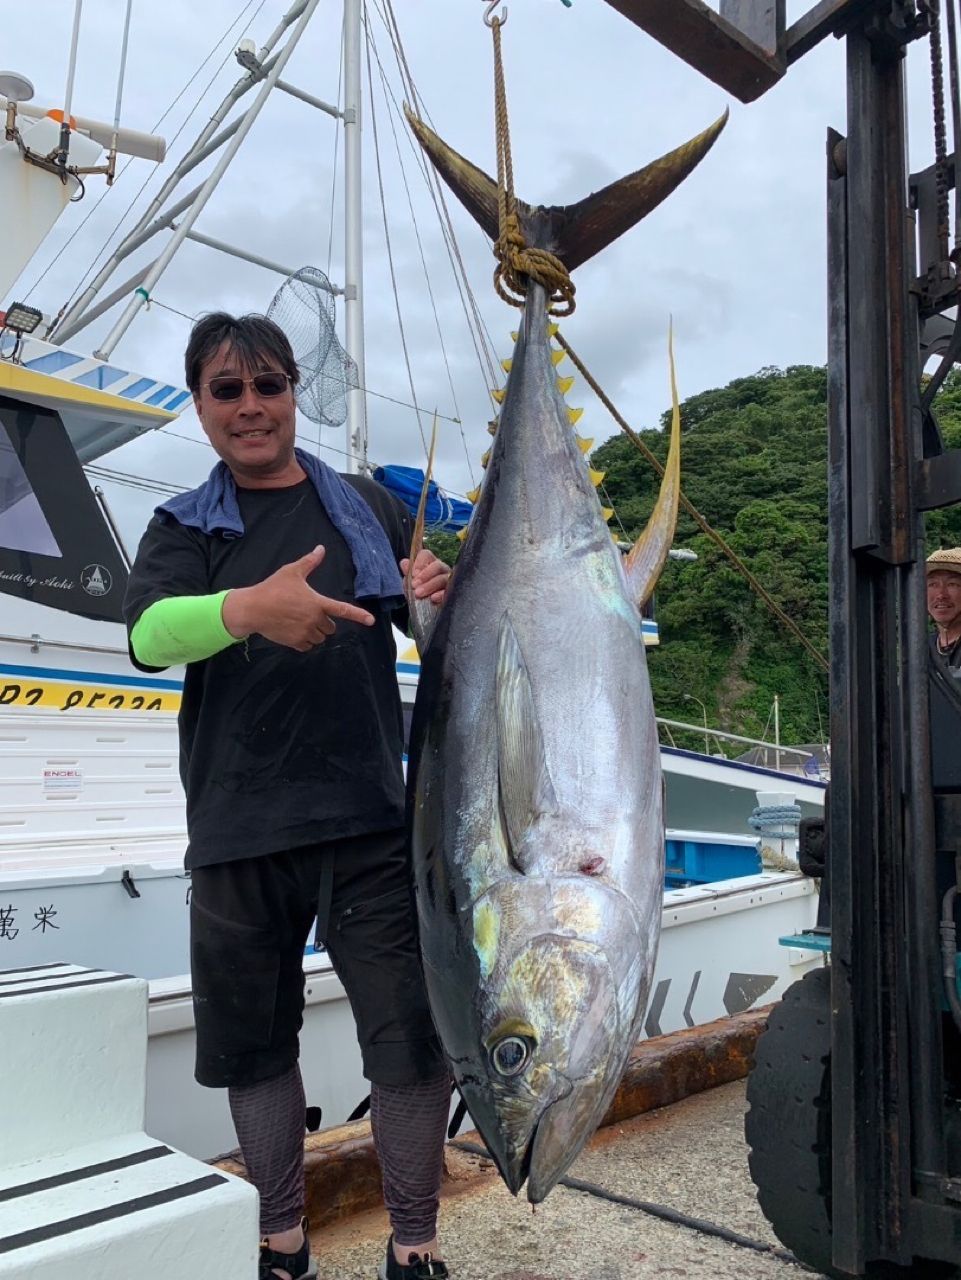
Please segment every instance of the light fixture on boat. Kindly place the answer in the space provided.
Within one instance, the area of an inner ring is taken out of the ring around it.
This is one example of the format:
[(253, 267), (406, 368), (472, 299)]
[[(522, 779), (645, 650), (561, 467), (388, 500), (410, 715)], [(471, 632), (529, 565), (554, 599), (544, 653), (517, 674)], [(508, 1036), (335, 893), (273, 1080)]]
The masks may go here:
[(23, 303), (12, 303), (2, 318), (2, 328), (14, 331), (20, 337), (33, 333), (43, 318), (43, 313), (38, 309)]
[(0, 338), (9, 330), (15, 335), (12, 351), (4, 351), (0, 342), (0, 359), (16, 364), (20, 362), (24, 336), (33, 332), (43, 319), (43, 314), (40, 310), (21, 303), (12, 303), (5, 313), (0, 311)]

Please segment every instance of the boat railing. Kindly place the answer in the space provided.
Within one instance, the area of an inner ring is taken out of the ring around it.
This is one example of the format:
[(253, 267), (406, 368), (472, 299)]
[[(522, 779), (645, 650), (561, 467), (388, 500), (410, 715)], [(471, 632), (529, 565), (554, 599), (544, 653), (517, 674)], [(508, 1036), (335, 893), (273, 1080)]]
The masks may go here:
[(28, 645), (33, 653), (39, 652), (41, 647), (104, 654), (128, 656), (128, 649), (100, 644), (90, 644), (78, 642), (49, 639), (36, 634), (28, 636), (4, 634), (0, 634), (0, 643), (10, 643)]
[[(763, 749), (773, 755), (776, 770), (786, 766), (788, 770), (799, 769), (803, 772), (806, 762), (813, 760), (817, 762), (816, 756), (806, 748), (791, 747), (699, 725), (663, 717), (657, 717), (658, 730), (663, 730), (670, 746), (676, 746), (672, 730), (677, 730), (704, 740), (704, 754), (710, 756), (715, 754), (708, 749), (710, 740), (714, 740), (719, 748), (725, 741)], [(730, 758), (724, 750), (715, 753), (726, 759)]]

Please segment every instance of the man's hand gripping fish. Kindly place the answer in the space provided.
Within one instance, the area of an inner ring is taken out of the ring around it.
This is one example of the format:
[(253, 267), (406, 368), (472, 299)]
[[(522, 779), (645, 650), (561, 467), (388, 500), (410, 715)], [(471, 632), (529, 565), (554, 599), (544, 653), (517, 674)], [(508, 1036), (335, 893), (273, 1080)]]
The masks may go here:
[[(544, 288), (530, 282), (485, 479), (446, 601), (439, 610), (408, 596), (422, 660), (408, 778), (412, 849), (422, 952), (433, 1018), (466, 1104), (510, 1190), (540, 1203), (569, 1166), (604, 1116), (640, 1031), (656, 956), (663, 896), (664, 834), (659, 746), (642, 638), (640, 604), (651, 594), (673, 539), (678, 504), (680, 424), (672, 362), (673, 421), (668, 464), (651, 522), (625, 562), (614, 545), (556, 376)], [(516, 204), (528, 245), (550, 250), (571, 270), (623, 233), (665, 198), (709, 151), (727, 116), (690, 143), (574, 206), (545, 209)], [(488, 234), (497, 238), (497, 185), (413, 117), (410, 124), (438, 170)]]

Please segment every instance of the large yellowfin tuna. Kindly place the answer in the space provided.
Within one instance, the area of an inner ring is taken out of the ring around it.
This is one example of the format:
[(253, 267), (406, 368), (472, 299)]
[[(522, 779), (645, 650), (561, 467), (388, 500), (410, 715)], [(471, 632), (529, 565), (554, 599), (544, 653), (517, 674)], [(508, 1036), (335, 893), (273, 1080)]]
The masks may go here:
[[(409, 600), (422, 660), (409, 767), (410, 822), (422, 950), (432, 1013), (462, 1095), (510, 1190), (540, 1202), (577, 1155), (608, 1107), (642, 1023), (657, 949), (663, 892), (664, 839), (659, 749), (638, 608), (653, 589), (673, 539), (679, 490), (679, 418), (676, 399), (668, 466), (650, 525), (625, 563), (612, 540), (558, 381), (544, 288), (530, 284), (486, 474), (447, 600), (437, 615), (428, 603)], [(709, 151), (725, 119), (684, 147), (572, 207), (545, 209), (517, 205), (528, 246), (547, 248), (573, 269), (658, 205)], [(451, 150), (420, 121), (411, 124), (436, 167), (489, 234), (497, 235), (497, 190), (493, 181)]]

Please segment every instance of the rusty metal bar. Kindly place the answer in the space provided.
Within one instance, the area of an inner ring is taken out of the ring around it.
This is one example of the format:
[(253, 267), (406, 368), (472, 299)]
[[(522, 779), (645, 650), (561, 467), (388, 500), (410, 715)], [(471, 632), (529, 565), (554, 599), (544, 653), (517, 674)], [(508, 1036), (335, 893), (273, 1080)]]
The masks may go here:
[(953, 449), (942, 454), (925, 459), (919, 463), (916, 478), (917, 505), (922, 510), (930, 510), (961, 503), (961, 449)]

